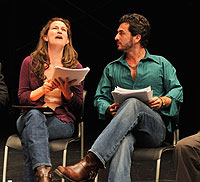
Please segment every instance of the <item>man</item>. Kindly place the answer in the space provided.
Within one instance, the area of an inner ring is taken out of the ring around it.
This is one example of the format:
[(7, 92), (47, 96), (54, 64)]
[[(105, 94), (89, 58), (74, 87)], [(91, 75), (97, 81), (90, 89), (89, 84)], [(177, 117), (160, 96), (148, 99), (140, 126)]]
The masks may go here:
[(8, 90), (6, 85), (4, 81), (4, 77), (2, 73), (1, 74), (1, 70), (2, 66), (0, 62), (0, 111), (4, 111), (3, 110), (8, 103)]
[[(160, 56), (151, 55), (146, 48), (150, 32), (150, 25), (148, 21), (144, 16), (136, 14), (126, 14), (120, 20), (120, 24), (115, 39), (117, 43), (118, 49), (124, 53), (120, 58), (108, 64), (105, 68), (97, 89), (94, 101), (94, 104), (98, 111), (100, 119), (105, 119), (108, 115), (112, 118), (110, 122), (94, 143), (86, 156), (78, 163), (72, 166), (65, 167), (59, 166), (55, 171), (60, 177), (64, 177), (70, 181), (93, 181), (99, 169), (105, 167), (108, 162), (110, 163), (108, 182), (130, 182), (131, 157), (133, 153), (135, 145), (146, 147), (159, 147), (165, 139), (166, 133), (166, 125), (170, 123), (170, 119), (178, 114), (178, 110), (179, 104), (183, 102), (183, 97), (182, 88), (176, 76), (175, 68), (164, 58)], [(127, 89), (140, 89), (151, 86), (153, 93), (153, 98), (146, 103), (134, 98), (130, 98), (126, 100), (121, 104), (114, 102), (111, 92), (117, 86)], [(168, 119), (164, 122), (162, 117)]]
[(197, 134), (187, 137), (183, 139), (178, 142), (175, 148), (174, 154), (176, 154), (174, 156), (176, 168), (176, 182), (199, 182), (200, 180), (200, 130)]

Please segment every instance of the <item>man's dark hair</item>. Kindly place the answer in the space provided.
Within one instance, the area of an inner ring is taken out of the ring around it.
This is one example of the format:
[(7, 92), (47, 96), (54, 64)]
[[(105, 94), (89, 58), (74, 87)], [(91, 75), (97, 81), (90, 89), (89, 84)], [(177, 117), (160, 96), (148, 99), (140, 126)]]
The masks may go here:
[(129, 31), (131, 32), (132, 36), (137, 36), (135, 35), (139, 34), (141, 35), (141, 39), (140, 42), (142, 47), (145, 48), (147, 47), (148, 41), (150, 36), (150, 32), (151, 28), (149, 23), (147, 19), (143, 16), (135, 13), (133, 14), (127, 14), (121, 17), (119, 21), (120, 25), (122, 23), (127, 23), (131, 26), (129, 26)]

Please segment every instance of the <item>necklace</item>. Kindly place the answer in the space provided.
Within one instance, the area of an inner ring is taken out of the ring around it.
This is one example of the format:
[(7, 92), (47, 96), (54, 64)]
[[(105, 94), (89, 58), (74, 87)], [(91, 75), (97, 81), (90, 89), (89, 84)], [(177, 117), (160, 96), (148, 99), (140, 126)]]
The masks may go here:
[(138, 68), (136, 67), (139, 65), (133, 66), (129, 64), (128, 63), (129, 67), (130, 67), (134, 70)]

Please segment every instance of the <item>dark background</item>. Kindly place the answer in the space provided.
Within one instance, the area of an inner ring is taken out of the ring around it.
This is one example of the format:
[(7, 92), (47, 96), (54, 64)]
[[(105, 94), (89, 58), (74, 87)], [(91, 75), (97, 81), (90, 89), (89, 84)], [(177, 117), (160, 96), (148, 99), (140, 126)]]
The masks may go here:
[[(0, 52), (0, 59), (3, 65), (3, 73), (5, 77), (6, 84), (8, 85), (10, 97), (10, 105), (18, 103), (17, 97), (19, 73), (22, 61), (27, 56), (35, 49), (39, 39), (39, 34), (42, 28), (50, 18), (55, 17), (67, 18), (71, 22), (72, 28), (73, 45), (79, 54), (79, 60), (84, 67), (89, 66), (91, 70), (87, 76), (85, 83), (85, 88), (88, 92), (86, 100), (85, 119), (86, 135), (93, 135), (97, 136), (106, 123), (97, 119), (97, 114), (93, 106), (93, 98), (104, 67), (111, 61), (119, 57), (121, 53), (117, 51), (114, 39), (118, 25), (118, 21), (121, 16), (128, 13), (136, 13), (143, 14), (149, 21), (152, 28), (150, 41), (148, 47), (149, 52), (153, 54), (161, 55), (168, 59), (176, 68), (178, 77), (184, 88), (184, 103), (181, 109), (180, 126), (180, 136), (184, 137), (197, 132), (199, 128), (198, 110), (199, 106), (199, 91), (197, 78), (199, 78), (199, 58), (197, 50), (199, 35), (199, 20), (197, 17), (198, 12), (196, 9), (196, 5), (193, 0), (171, 1), (159, 1), (107, 0), (61, 0), (9, 1), (0, 1), (0, 41), (1, 45)], [(8, 135), (16, 132), (15, 124), (16, 120), (16, 113), (9, 107), (5, 113), (1, 115), (1, 135)]]

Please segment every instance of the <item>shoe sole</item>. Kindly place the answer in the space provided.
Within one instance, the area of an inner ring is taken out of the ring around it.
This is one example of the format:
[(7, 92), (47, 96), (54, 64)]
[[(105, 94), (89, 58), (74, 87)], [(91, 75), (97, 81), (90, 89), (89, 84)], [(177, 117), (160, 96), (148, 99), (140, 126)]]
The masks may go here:
[(65, 179), (66, 180), (70, 181), (71, 182), (94, 182), (94, 180), (90, 181), (92, 180), (85, 180), (79, 181), (75, 181), (69, 178), (62, 173), (57, 169), (55, 169), (54, 172), (56, 175), (60, 177)]

